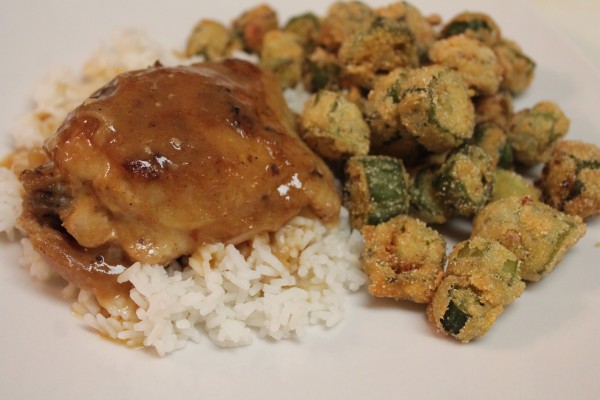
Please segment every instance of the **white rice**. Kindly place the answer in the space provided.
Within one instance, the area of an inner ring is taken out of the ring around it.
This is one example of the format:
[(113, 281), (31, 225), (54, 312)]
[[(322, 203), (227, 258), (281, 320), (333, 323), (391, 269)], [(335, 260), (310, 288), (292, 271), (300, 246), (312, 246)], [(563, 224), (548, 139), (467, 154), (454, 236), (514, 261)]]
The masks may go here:
[(16, 222), (18, 217), (21, 213), (22, 209), (21, 192), (20, 194), (21, 185), (16, 176), (8, 169), (4, 168), (0, 168), (0, 232), (5, 232), (12, 241), (16, 238)]
[[(189, 342), (198, 342), (207, 337), (221, 347), (248, 345), (256, 338), (286, 339), (303, 336), (310, 325), (334, 326), (343, 318), (344, 300), (348, 292), (357, 290), (366, 282), (358, 259), (363, 245), (360, 233), (350, 228), (347, 211), (343, 208), (337, 226), (326, 226), (313, 217), (297, 216), (276, 232), (256, 236), (246, 249), (220, 243), (204, 246), (196, 251), (185, 266), (173, 263), (167, 267), (135, 263), (119, 275), (118, 281), (132, 284), (130, 296), (137, 306), (134, 314), (124, 316), (118, 310), (102, 309), (93, 293), (67, 285), (64, 294), (76, 298), (72, 307), (89, 325), (105, 335), (133, 346), (154, 347), (160, 356), (181, 348)], [(35, 148), (54, 132), (67, 114), (95, 90), (118, 74), (127, 70), (144, 68), (159, 60), (164, 66), (183, 63), (173, 53), (164, 50), (140, 31), (121, 31), (114, 35), (109, 43), (102, 46), (85, 65), (81, 75), (66, 69), (56, 70), (47, 76), (34, 94), (35, 109), (18, 120), (14, 130), (15, 148)], [(16, 218), (21, 211), (20, 184), (11, 171), (0, 168), (0, 231), (15, 235)], [(44, 280), (56, 275), (35, 251), (27, 237), (21, 240), (23, 251), (19, 264), (29, 269), (33, 277)], [(299, 111), (308, 96), (300, 86), (284, 93), (293, 110)]]

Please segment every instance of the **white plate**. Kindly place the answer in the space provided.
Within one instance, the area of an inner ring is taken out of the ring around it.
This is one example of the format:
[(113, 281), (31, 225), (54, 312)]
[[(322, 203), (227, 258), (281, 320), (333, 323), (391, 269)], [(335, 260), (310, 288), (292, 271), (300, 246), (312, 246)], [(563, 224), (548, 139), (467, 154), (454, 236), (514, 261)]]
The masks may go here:
[[(59, 297), (56, 289), (31, 281), (27, 273), (17, 267), (18, 246), (0, 242), (0, 399), (15, 399), (204, 398), (319, 399), (445, 398), (502, 399), (512, 398), (591, 399), (600, 395), (600, 339), (600, 270), (599, 265), (600, 217), (588, 224), (588, 232), (552, 275), (529, 287), (524, 295), (506, 310), (489, 333), (467, 346), (437, 335), (426, 320), (423, 307), (375, 299), (362, 292), (349, 298), (346, 318), (332, 330), (312, 329), (303, 340), (279, 342), (257, 341), (253, 346), (235, 349), (218, 349), (208, 339), (162, 359), (144, 350), (131, 350), (98, 337), (70, 312), (69, 304)], [(3, 1), (0, 7), (0, 82), (0, 135), (6, 144), (12, 120), (29, 106), (30, 96), (36, 81), (50, 68), (65, 64), (76, 68), (116, 27), (141, 27), (165, 45), (181, 47), (194, 22), (201, 17), (212, 17), (227, 21), (249, 6), (247, 1), (123, 1), (109, 0), (90, 2), (63, 0), (31, 3)], [(417, 5), (425, 14), (435, 11), (447, 17), (466, 9), (488, 11), (500, 24), (506, 37), (515, 39), (538, 62), (537, 77), (531, 88), (516, 104), (519, 109), (544, 99), (555, 99), (572, 119), (570, 137), (600, 143), (597, 134), (600, 123), (600, 74), (529, 9), (516, 1), (486, 2), (467, 0), (449, 2), (420, 0)], [(306, 0), (299, 2), (273, 1), (282, 18), (311, 9), (323, 14), (328, 4), (324, 1)]]

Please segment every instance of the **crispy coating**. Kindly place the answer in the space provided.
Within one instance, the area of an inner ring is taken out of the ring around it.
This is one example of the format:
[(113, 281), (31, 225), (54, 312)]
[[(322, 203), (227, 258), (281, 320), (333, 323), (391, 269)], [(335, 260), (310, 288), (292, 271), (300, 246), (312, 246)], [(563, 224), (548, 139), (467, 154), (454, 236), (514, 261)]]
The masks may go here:
[(429, 303), (436, 288), (442, 279), (446, 244), (444, 239), (440, 234), (417, 219), (404, 215), (399, 215), (391, 220), (376, 226), (364, 226), (362, 230), (365, 240), (365, 247), (362, 254), (364, 261), (364, 268), (370, 282), (368, 289), (371, 294), (377, 297), (387, 297), (399, 300), (407, 300), (419, 303)]
[(489, 122), (494, 123), (503, 128), (507, 127), (513, 112), (513, 102), (512, 95), (507, 90), (502, 90), (492, 95), (480, 96), (474, 99), (476, 119), (476, 123), (479, 124)]
[(366, 156), (356, 156), (349, 159), (345, 166), (346, 180), (344, 202), (350, 213), (352, 227), (359, 228), (366, 224), (375, 225), (389, 220), (397, 215), (408, 213), (410, 201), (409, 187), (410, 179), (401, 160), (392, 157), (368, 155)]
[(499, 304), (492, 304), (482, 299), (477, 291), (471, 285), (467, 277), (450, 275), (445, 277), (438, 287), (427, 309), (427, 314), (429, 319), (439, 331), (465, 343), (486, 333), (495, 322), (497, 318), (505, 308)]
[(296, 34), (275, 30), (271, 30), (264, 35), (262, 48), (260, 55), (260, 66), (273, 72), (277, 77), (283, 88), (287, 88), (294, 87), (302, 78), (302, 72), (304, 61), (304, 49)]
[(501, 39), (501, 31), (497, 23), (487, 14), (476, 12), (464, 12), (457, 15), (446, 24), (442, 30), (441, 36), (445, 38), (451, 36), (463, 34), (469, 37), (476, 39), (489, 46), (497, 44)]
[(547, 205), (527, 197), (509, 197), (490, 203), (475, 216), (473, 223), (472, 237), (478, 236), (499, 242), (514, 253), (521, 262), (521, 269), (522, 279), (530, 281), (537, 281), (552, 271), (570, 248), (585, 234), (586, 229), (585, 225), (580, 217), (567, 215)]
[(513, 95), (517, 95), (529, 87), (533, 79), (536, 65), (534, 61), (524, 53), (520, 47), (513, 41), (507, 39), (503, 39), (498, 44), (494, 45), (493, 49), (502, 67), (502, 88), (510, 91)]
[(469, 95), (468, 87), (457, 72), (443, 66), (434, 65), (410, 70), (406, 80), (402, 86), (399, 102), (399, 113), (403, 132), (413, 137), (427, 149), (438, 153), (447, 151), (457, 147), (472, 136), (474, 127), (474, 107)]
[(364, 30), (369, 26), (374, 18), (373, 10), (367, 5), (359, 1), (350, 1), (346, 2), (338, 1), (333, 4), (328, 10), (321, 23), (321, 28), (319, 38), (319, 44), (332, 51), (336, 51), (346, 39), (353, 35), (355, 32)]
[(464, 276), (469, 280), (470, 285), (479, 291), (481, 298), (492, 304), (509, 305), (525, 291), (525, 283), (521, 281), (520, 263), (515, 254), (498, 242), (478, 237), (474, 237), (456, 245), (448, 257), (447, 275)]
[(493, 123), (484, 123), (476, 126), (474, 135), (470, 142), (470, 143), (478, 146), (486, 152), (491, 160), (493, 170), (498, 167), (503, 168), (508, 168), (512, 166), (513, 162), (513, 155), (512, 148), (503, 129), (499, 126)]
[(344, 159), (354, 155), (366, 155), (369, 150), (369, 128), (363, 118), (360, 110), (356, 105), (345, 98), (342, 94), (330, 91), (322, 90), (310, 98), (306, 103), (299, 122), (301, 135), (303, 139), (313, 150), (324, 158), (333, 159)]
[(448, 264), (445, 276), (428, 309), (428, 316), (439, 331), (463, 342), (467, 342), (486, 333), (494, 323), (505, 306), (511, 303), (523, 293), (525, 285), (520, 278), (519, 261), (515, 255), (498, 242), (475, 237), (456, 245), (448, 257)]
[(490, 201), (494, 201), (513, 196), (521, 197), (528, 196), (534, 200), (541, 201), (541, 192), (531, 181), (527, 180), (524, 176), (520, 175), (513, 171), (504, 169), (496, 169), (494, 176), (494, 185)]
[(512, 116), (507, 133), (509, 140), (514, 151), (515, 160), (522, 164), (529, 166), (544, 162), (548, 160), (554, 147), (568, 132), (570, 121), (561, 109), (555, 102), (545, 101), (536, 104), (533, 108), (520, 111)]
[(439, 192), (434, 185), (436, 169), (432, 167), (428, 167), (418, 171), (412, 181), (410, 192), (411, 209), (410, 214), (429, 224), (442, 224), (448, 221), (452, 215), (452, 209), (445, 204)]
[(501, 83), (503, 70), (493, 50), (481, 42), (464, 35), (457, 35), (435, 42), (429, 50), (429, 59), (433, 62), (457, 70), (469, 87), (475, 90), (477, 94), (491, 95), (497, 92)]
[(373, 88), (369, 93), (365, 107), (366, 118), (371, 130), (371, 141), (374, 146), (380, 146), (393, 141), (398, 137), (401, 129), (400, 122), (400, 110), (398, 105), (400, 101), (403, 86), (409, 71), (403, 68), (398, 68), (383, 76), (377, 79)]
[(345, 77), (353, 83), (363, 87), (372, 88), (377, 74), (388, 72), (400, 67), (417, 67), (419, 63), (418, 51), (414, 37), (407, 24), (403, 19), (390, 19), (377, 16), (366, 29), (355, 32), (342, 42), (338, 55), (339, 60), (343, 67)]
[(405, 21), (416, 43), (418, 53), (421, 58), (426, 55), (428, 50), (436, 39), (436, 33), (428, 19), (424, 17), (418, 9), (408, 2), (403, 1), (399, 1), (386, 6), (375, 9), (375, 15), (390, 19)]
[(341, 67), (335, 54), (331, 53), (318, 46), (310, 55), (307, 60), (303, 80), (305, 88), (310, 92), (314, 93), (320, 90), (336, 90), (340, 89), (340, 81)]
[(488, 202), (493, 186), (494, 177), (491, 159), (484, 150), (477, 146), (471, 145), (465, 145), (451, 154), (437, 172), (434, 178), (434, 186), (439, 192), (439, 196), (447, 207), (452, 209), (455, 214), (469, 217), (478, 211)]
[(235, 38), (232, 32), (219, 22), (207, 19), (202, 19), (196, 25), (188, 37), (185, 55), (189, 57), (196, 55), (203, 55), (207, 60), (211, 61), (218, 60), (228, 55), (234, 50), (241, 49), (241, 42)]
[(242, 41), (245, 50), (253, 53), (260, 54), (261, 49), (264, 36), (269, 31), (278, 29), (279, 24), (277, 14), (271, 7), (265, 4), (261, 4), (246, 11), (232, 22), (232, 27), (234, 32)]
[(291, 18), (287, 21), (283, 29), (286, 32), (295, 34), (305, 50), (306, 51), (312, 51), (317, 44), (320, 30), (320, 19), (314, 13), (308, 12)]
[(600, 148), (594, 144), (577, 141), (562, 141), (557, 144), (552, 153), (551, 159), (545, 165), (540, 183), (546, 202), (557, 209), (571, 215), (577, 215), (585, 219), (597, 215), (600, 211)]

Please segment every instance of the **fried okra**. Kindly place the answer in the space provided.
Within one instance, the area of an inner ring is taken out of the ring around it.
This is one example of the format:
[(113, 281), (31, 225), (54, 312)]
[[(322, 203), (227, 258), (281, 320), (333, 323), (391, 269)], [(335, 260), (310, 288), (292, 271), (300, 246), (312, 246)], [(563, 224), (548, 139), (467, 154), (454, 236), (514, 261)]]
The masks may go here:
[(360, 109), (354, 104), (348, 100), (340, 93), (323, 90), (312, 96), (306, 103), (299, 120), (300, 132), (303, 139), (316, 153), (327, 159), (344, 159), (354, 155), (366, 155), (369, 150), (369, 128), (362, 116)]
[(491, 304), (483, 300), (477, 290), (472, 287), (468, 278), (460, 276), (446, 276), (438, 287), (427, 309), (428, 318), (438, 330), (460, 341), (465, 343), (486, 333), (504, 309), (503, 305)]
[(523, 293), (525, 286), (520, 277), (519, 261), (514, 253), (495, 241), (476, 237), (457, 244), (448, 257), (448, 264), (445, 276), (428, 308), (428, 316), (439, 331), (463, 342), (467, 342), (486, 333), (495, 322), (496, 318), (503, 310), (505, 306), (511, 303)]
[(304, 14), (298, 15), (291, 18), (287, 21), (283, 29), (286, 32), (295, 34), (305, 50), (306, 51), (312, 51), (317, 44), (320, 30), (320, 19), (314, 14), (310, 12)]
[(541, 201), (541, 191), (531, 182), (521, 175), (520, 175), (513, 171), (504, 169), (496, 169), (494, 176), (494, 184), (490, 201), (494, 201), (513, 196), (521, 197), (528, 196), (534, 200)]
[(399, 1), (384, 7), (379, 8), (375, 10), (375, 15), (389, 19), (396, 20), (401, 20), (405, 21), (409, 30), (414, 38), (418, 54), (421, 59), (426, 55), (428, 50), (436, 39), (436, 33), (431, 24), (421, 13), (418, 9), (409, 3), (404, 1)]
[(434, 180), (434, 187), (439, 191), (438, 195), (447, 207), (453, 210), (454, 214), (469, 217), (481, 209), (489, 200), (493, 186), (493, 171), (491, 159), (484, 150), (477, 146), (471, 145), (465, 145), (452, 153), (436, 173)]
[(369, 93), (365, 107), (366, 118), (371, 130), (371, 141), (374, 146), (380, 146), (390, 142), (398, 137), (400, 129), (400, 110), (398, 105), (402, 94), (402, 89), (408, 74), (408, 70), (402, 68), (398, 68), (383, 76), (377, 79), (373, 88)]
[(441, 35), (443, 38), (463, 34), (469, 37), (476, 39), (489, 46), (493, 46), (499, 42), (501, 38), (501, 31), (497, 23), (487, 14), (475, 12), (464, 12), (457, 15), (446, 24), (442, 30)]
[(406, 215), (400, 215), (386, 222), (375, 226), (367, 225), (362, 228), (365, 244), (362, 254), (364, 262), (364, 269), (370, 282), (368, 289), (371, 294), (377, 297), (393, 298), (397, 300), (407, 300), (419, 303), (429, 303), (434, 292), (442, 278), (445, 259), (446, 243), (442, 236), (419, 220)]
[(368, 156), (356, 156), (349, 159), (346, 164), (345, 169), (346, 177), (344, 202), (350, 213), (352, 226), (357, 229), (365, 225), (375, 225), (387, 221), (400, 214), (407, 214), (409, 207), (409, 189), (410, 179), (401, 160), (392, 157), (367, 155)]
[(343, 69), (345, 78), (354, 84), (362, 87), (371, 88), (377, 75), (388, 72), (400, 67), (417, 67), (419, 63), (418, 51), (414, 37), (406, 22), (401, 19), (390, 19), (382, 17), (376, 17), (366, 29), (355, 32), (343, 41), (338, 53), (338, 57)]
[(586, 229), (585, 225), (580, 217), (567, 215), (545, 204), (527, 197), (509, 197), (490, 203), (476, 215), (473, 221), (472, 237), (477, 236), (491, 240), (496, 240), (514, 253), (521, 262), (521, 271), (522, 279), (530, 281), (537, 281), (552, 271), (565, 254), (585, 233)]
[(519, 46), (514, 42), (504, 38), (500, 43), (496, 44), (493, 49), (502, 67), (502, 74), (503, 78), (501, 87), (516, 95), (522, 92), (529, 87), (533, 79), (535, 70), (535, 62), (523, 52)]
[(398, 105), (402, 131), (413, 137), (427, 149), (438, 153), (447, 151), (457, 147), (472, 136), (474, 127), (474, 107), (469, 95), (469, 89), (458, 73), (444, 66), (434, 65), (410, 70), (406, 80), (401, 88)]
[(470, 143), (476, 145), (484, 150), (490, 157), (493, 169), (500, 168), (508, 168), (512, 166), (513, 162), (513, 152), (504, 130), (494, 123), (484, 123), (476, 126), (473, 137), (470, 141)]
[(498, 242), (475, 236), (456, 245), (449, 256), (446, 275), (463, 276), (468, 278), (471, 285), (478, 290), (484, 300), (492, 304), (509, 305), (525, 291), (525, 283), (521, 281), (520, 263), (516, 255)]
[(321, 28), (319, 38), (319, 44), (332, 51), (336, 51), (344, 41), (356, 32), (366, 29), (374, 18), (373, 10), (367, 5), (359, 1), (350, 1), (346, 2), (338, 1), (333, 4), (328, 10), (325, 16), (321, 22)]
[(217, 60), (226, 56), (236, 49), (241, 49), (241, 43), (234, 36), (232, 32), (219, 22), (207, 19), (203, 19), (197, 23), (187, 40), (187, 44), (185, 53), (189, 57), (196, 55), (203, 55), (208, 61)]
[(294, 87), (302, 78), (302, 73), (304, 61), (304, 49), (295, 34), (285, 32), (278, 30), (273, 30), (268, 32), (264, 35), (262, 47), (260, 55), (260, 66), (273, 72), (277, 77), (283, 88), (287, 88)]
[(511, 117), (513, 113), (513, 102), (512, 95), (507, 91), (502, 90), (492, 95), (480, 96), (474, 99), (476, 120), (476, 123), (479, 124), (488, 122), (496, 124), (504, 129), (508, 126)]
[(432, 167), (420, 169), (414, 176), (410, 190), (410, 206), (411, 204), (410, 214), (429, 224), (442, 224), (448, 221), (452, 215), (452, 211), (444, 202), (434, 184), (436, 169)]
[(269, 31), (278, 29), (279, 24), (276, 12), (269, 6), (265, 4), (261, 4), (245, 12), (232, 22), (233, 31), (241, 40), (243, 44), (244, 50), (253, 53), (260, 54), (262, 48), (262, 44), (264, 36)]
[(577, 141), (562, 141), (557, 144), (553, 151), (550, 159), (544, 167), (540, 184), (544, 194), (545, 201), (553, 207), (570, 215), (577, 215), (585, 219), (600, 213), (600, 148), (594, 144)]
[(314, 93), (322, 89), (331, 90), (340, 89), (340, 81), (341, 67), (337, 59), (336, 55), (325, 50), (323, 48), (317, 47), (310, 55), (306, 63), (306, 70), (304, 74), (303, 81), (305, 88), (310, 92)]
[(479, 94), (490, 95), (496, 93), (499, 89), (502, 78), (502, 68), (493, 50), (479, 41), (471, 38), (465, 35), (457, 35), (435, 42), (429, 50), (429, 58), (433, 63), (444, 65), (457, 71), (470, 88)]
[(570, 122), (561, 109), (555, 102), (545, 101), (536, 104), (533, 108), (520, 111), (512, 116), (507, 132), (508, 137), (514, 152), (515, 160), (522, 164), (529, 166), (544, 162), (548, 160), (554, 147), (566, 134), (569, 128)]

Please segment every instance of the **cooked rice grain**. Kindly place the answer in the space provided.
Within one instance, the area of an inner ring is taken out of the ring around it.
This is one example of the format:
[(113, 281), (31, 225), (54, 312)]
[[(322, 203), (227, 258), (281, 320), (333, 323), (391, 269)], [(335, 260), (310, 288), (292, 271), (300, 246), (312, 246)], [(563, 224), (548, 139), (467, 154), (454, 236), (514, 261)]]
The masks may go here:
[[(112, 338), (122, 340), (131, 346), (153, 347), (162, 355), (183, 347), (190, 341), (199, 342), (205, 332), (215, 344), (226, 347), (250, 344), (256, 336), (280, 340), (304, 335), (307, 325), (318, 324), (332, 328), (343, 316), (344, 300), (347, 293), (358, 289), (365, 281), (359, 261), (359, 255), (363, 246), (360, 234), (349, 229), (348, 212), (343, 208), (338, 226), (328, 228), (316, 219), (298, 216), (274, 234), (260, 234), (252, 241), (250, 254), (246, 257), (235, 246), (220, 244), (206, 245), (189, 258), (189, 266), (164, 268), (160, 266), (135, 263), (118, 277), (119, 282), (130, 282), (133, 286), (130, 297), (138, 306), (135, 321), (124, 321), (116, 312), (105, 318), (92, 295), (81, 294), (73, 309), (77, 312), (86, 311), (84, 319), (91, 327)], [(274, 254), (286, 254), (285, 264)]]

